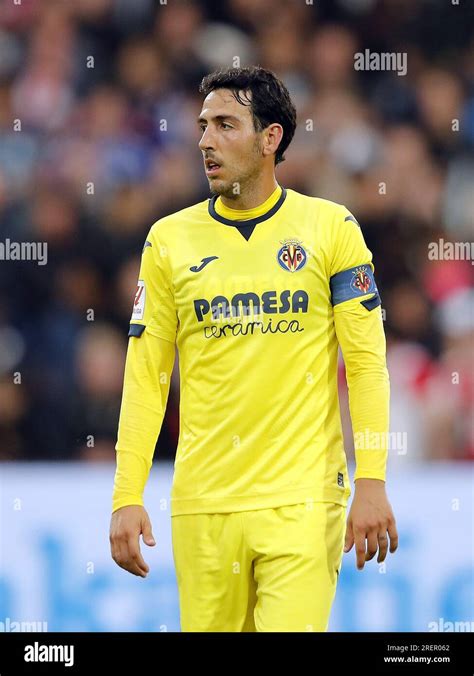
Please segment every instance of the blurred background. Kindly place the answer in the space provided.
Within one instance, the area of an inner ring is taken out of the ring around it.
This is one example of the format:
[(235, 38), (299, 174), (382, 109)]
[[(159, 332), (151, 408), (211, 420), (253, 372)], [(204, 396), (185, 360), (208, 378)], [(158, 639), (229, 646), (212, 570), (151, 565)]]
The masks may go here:
[[(46, 622), (49, 630), (178, 630), (179, 624), (169, 531), (169, 488), (178, 432), (178, 367), (174, 373), (167, 413), (158, 442), (146, 501), (159, 546), (144, 553), (153, 570), (147, 581), (136, 579), (116, 567), (108, 554), (108, 526), (127, 334), (143, 242), (151, 224), (159, 218), (210, 196), (198, 144), (199, 82), (204, 75), (221, 66), (258, 64), (271, 69), (287, 84), (298, 111), (298, 130), (276, 177), (283, 186), (345, 204), (356, 215), (373, 255), (384, 314), (391, 384), (391, 428), (398, 441), (390, 453), (388, 490), (399, 525), (401, 550), (381, 568), (371, 561), (370, 571), (356, 572), (351, 554), (345, 558), (330, 629), (427, 631), (430, 621), (473, 621), (474, 313), (474, 235), (474, 15), (466, 5), (439, 0), (228, 0), (216, 4), (208, 0), (74, 0), (24, 0), (0, 5), (0, 242), (47, 242), (48, 263), (0, 259), (0, 631), (10, 621)], [(355, 53), (406, 53), (407, 72), (355, 69)], [(349, 461), (353, 455), (343, 364), (340, 360), (341, 409)], [(446, 243), (468, 245), (452, 256)]]

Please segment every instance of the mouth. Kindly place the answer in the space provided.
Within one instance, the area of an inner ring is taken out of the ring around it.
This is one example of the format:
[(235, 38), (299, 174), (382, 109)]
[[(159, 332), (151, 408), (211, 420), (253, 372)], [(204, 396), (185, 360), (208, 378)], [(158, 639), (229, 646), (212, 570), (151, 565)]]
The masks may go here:
[(208, 176), (212, 176), (218, 173), (218, 172), (221, 168), (221, 165), (220, 165), (213, 160), (209, 159), (205, 160), (206, 175)]

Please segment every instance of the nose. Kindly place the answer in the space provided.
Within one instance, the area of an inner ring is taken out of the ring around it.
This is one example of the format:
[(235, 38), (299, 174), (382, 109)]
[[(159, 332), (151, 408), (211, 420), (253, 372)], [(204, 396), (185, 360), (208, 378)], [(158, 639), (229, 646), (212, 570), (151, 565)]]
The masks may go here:
[(198, 145), (201, 151), (210, 150), (215, 150), (215, 145), (214, 136), (212, 131), (208, 125), (202, 135)]

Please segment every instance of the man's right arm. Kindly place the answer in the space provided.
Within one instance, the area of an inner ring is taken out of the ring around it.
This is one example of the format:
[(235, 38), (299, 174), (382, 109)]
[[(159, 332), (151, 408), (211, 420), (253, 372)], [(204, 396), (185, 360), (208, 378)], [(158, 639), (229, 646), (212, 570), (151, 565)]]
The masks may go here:
[(116, 448), (116, 458), (117, 462), (112, 503), (112, 512), (129, 505), (143, 505), (143, 494), (152, 463), (155, 446), (162, 424), (166, 408), (175, 353), (174, 343), (155, 336), (145, 329), (140, 337), (130, 337), (129, 342), (125, 369), (123, 393)]
[(110, 541), (112, 557), (117, 564), (132, 573), (144, 577), (148, 572), (148, 567), (141, 555), (139, 543), (140, 533), (148, 546), (155, 544), (148, 515), (143, 505), (143, 494), (152, 464), (155, 447), (165, 413), (174, 361), (176, 337), (178, 323), (167, 247), (159, 240), (157, 223), (151, 228), (143, 249), (138, 285), (134, 301), (130, 329), (116, 451), (116, 469), (112, 501), (112, 514), (110, 528)]
[(165, 413), (174, 361), (175, 349), (174, 343), (155, 336), (145, 330), (140, 337), (130, 337), (126, 362), (123, 393), (116, 450), (117, 462), (114, 485), (109, 539), (112, 558), (120, 567), (137, 576), (146, 577), (150, 569), (141, 555), (139, 540), (141, 534), (146, 545), (155, 546), (150, 519), (143, 505), (143, 494), (153, 459), (154, 451)]

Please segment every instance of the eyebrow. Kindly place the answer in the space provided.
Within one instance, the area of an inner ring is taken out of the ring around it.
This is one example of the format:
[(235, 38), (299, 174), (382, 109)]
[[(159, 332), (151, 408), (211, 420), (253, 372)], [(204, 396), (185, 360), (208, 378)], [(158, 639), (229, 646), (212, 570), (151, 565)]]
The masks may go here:
[[(227, 120), (231, 120), (237, 122), (241, 121), (236, 116), (230, 115), (216, 115), (213, 119), (219, 121)], [(199, 124), (203, 122), (207, 122), (207, 118), (201, 116), (197, 118), (197, 124)]]

